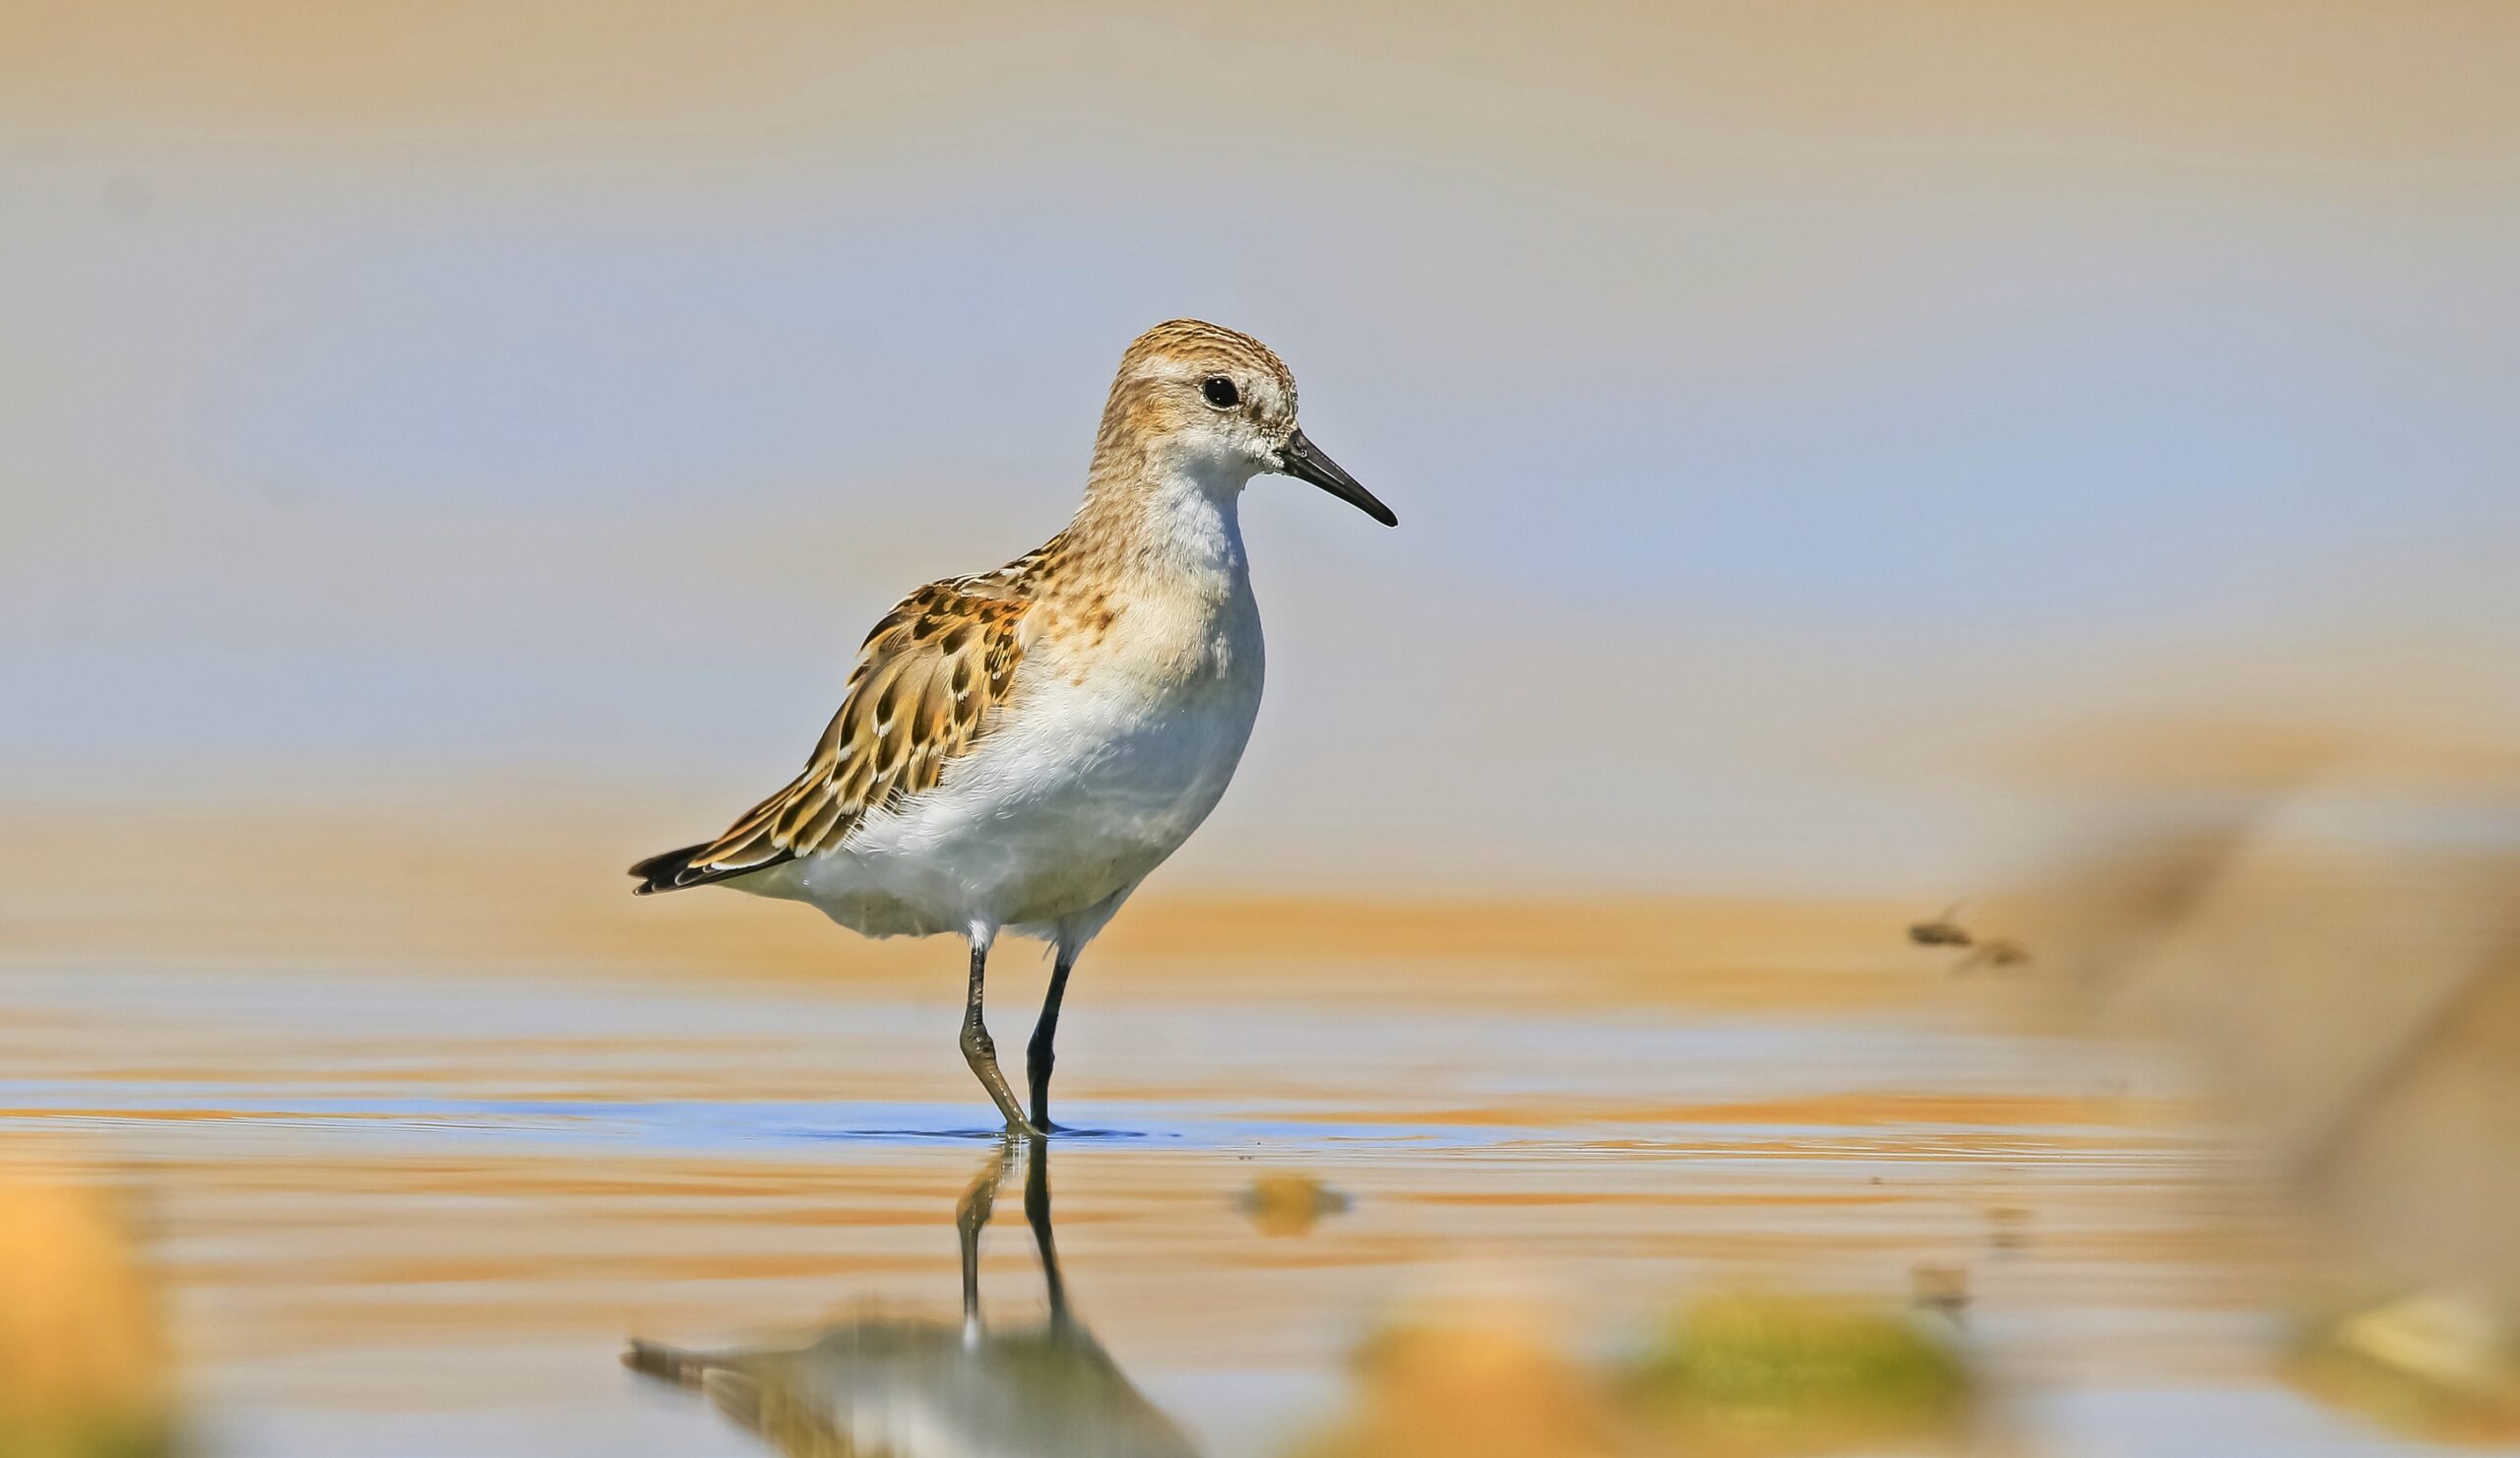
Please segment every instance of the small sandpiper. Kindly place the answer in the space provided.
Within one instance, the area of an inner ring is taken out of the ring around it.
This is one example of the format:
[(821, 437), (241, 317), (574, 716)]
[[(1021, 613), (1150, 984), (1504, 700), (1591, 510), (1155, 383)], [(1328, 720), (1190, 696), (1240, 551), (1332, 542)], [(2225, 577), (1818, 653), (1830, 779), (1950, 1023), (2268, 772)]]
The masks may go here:
[[(1264, 645), (1236, 511), (1250, 477), (1270, 472), (1309, 481), (1391, 527), (1398, 518), (1297, 429), (1295, 381), (1276, 353), (1250, 337), (1201, 321), (1175, 320), (1151, 329), (1126, 349), (1101, 422), (1084, 501), (1064, 531), (1002, 568), (922, 586), (887, 613), (866, 638), (839, 708), (801, 774), (713, 839), (633, 865), (639, 895), (713, 883), (808, 904), (866, 936), (963, 934), (971, 947), (961, 1050), (1012, 1132), (1050, 1130), (1048, 1092), (1060, 1006), (1076, 958), (1145, 878), (1184, 842), (1219, 801), (1243, 752), (1262, 696)], [(1030, 1119), (1000, 1071), (982, 1014), (985, 959), (1001, 931), (1047, 940), (1056, 957), (1029, 1050)]]

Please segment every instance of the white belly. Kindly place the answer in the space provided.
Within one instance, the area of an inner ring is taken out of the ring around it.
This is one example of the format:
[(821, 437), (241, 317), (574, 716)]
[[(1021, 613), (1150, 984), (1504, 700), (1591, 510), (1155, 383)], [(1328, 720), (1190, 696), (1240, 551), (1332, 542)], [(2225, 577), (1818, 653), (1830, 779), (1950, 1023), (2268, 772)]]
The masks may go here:
[(1256, 615), (1215, 637), (1216, 663), (1197, 675), (1158, 685), (1108, 665), (1062, 666), (1048, 655), (1030, 655), (1009, 712), (932, 790), (896, 812), (879, 812), (833, 852), (738, 881), (744, 890), (809, 901), (844, 925), (872, 936), (1006, 929), (1077, 944), (1093, 935), (1134, 887), (1187, 839), (1221, 798), (1246, 744), (1261, 695), (1260, 644)]

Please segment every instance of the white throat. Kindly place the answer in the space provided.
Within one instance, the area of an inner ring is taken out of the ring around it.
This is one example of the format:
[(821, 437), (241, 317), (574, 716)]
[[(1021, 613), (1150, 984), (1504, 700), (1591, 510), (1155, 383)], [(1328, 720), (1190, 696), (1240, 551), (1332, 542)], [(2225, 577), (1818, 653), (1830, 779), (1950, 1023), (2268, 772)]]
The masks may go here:
[(1255, 471), (1239, 463), (1183, 462), (1144, 478), (1130, 494), (1125, 526), (1130, 559), (1143, 570), (1194, 578), (1242, 578), (1248, 568), (1238, 515), (1239, 496)]

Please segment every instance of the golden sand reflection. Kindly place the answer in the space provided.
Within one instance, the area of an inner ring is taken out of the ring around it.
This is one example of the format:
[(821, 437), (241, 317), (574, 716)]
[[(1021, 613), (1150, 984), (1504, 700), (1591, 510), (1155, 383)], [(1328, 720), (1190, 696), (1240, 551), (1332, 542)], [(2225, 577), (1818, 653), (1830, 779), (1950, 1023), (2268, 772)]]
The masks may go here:
[[(1477, 1272), (1502, 1273), (1552, 1338), (1536, 1348), (1621, 1423), (1645, 1421), (1605, 1348), (1652, 1349), (1677, 1313), (1732, 1291), (1854, 1304), (1855, 1325), (1785, 1325), (1877, 1352), (1891, 1321), (1958, 1321), (1995, 1388), (2077, 1391), (2106, 1411), (2167, 1386), (2247, 1397), (2281, 1389), (2279, 1331), (2328, 1238), (2247, 1137), (2252, 1106), (2175, 1055), (2177, 1044), (2090, 1015), (2083, 964), (2056, 940), (2125, 913), (2048, 918), (2036, 896), (1972, 905), (1966, 921), (2030, 937), (2041, 956), (2017, 977), (1965, 977), (1906, 932), (1930, 907), (1747, 900), (1462, 906), (1155, 899), (1098, 954), (1065, 1068), (1088, 1134), (1058, 1141), (1058, 1253), (1100, 1349), (1201, 1451), (1256, 1455), (1381, 1430), (1372, 1361), (1337, 1390), (1357, 1345)], [(957, 990), (928, 946), (864, 949), (728, 896), (611, 966), (610, 879), (579, 886), (528, 853), (493, 877), (435, 874), (421, 852), (380, 929), (321, 906), (331, 872), (274, 891), (244, 865), (194, 867), (115, 932), (32, 901), (9, 909), (10, 1082), (0, 1125), (78, 1136), (95, 1176), (143, 1189), (179, 1353), (210, 1413), (284, 1425), (620, 1411), (612, 1351), (632, 1333), (689, 1351), (796, 1351), (868, 1310), (949, 1312), (961, 1263), (951, 1212), (988, 1147), (951, 1039)], [(977, 1248), (978, 1273), (1013, 1331), (1039, 1303), (1039, 1273), (1011, 1228)], [(2272, 855), (2216, 873), (2224, 902), (2250, 909), (2353, 879), (2293, 880)], [(2414, 1345), (2384, 1318), (2343, 1320), (2346, 1358), (2299, 1370), (2360, 1372), (2362, 1345)], [(697, 1403), (661, 1409), (659, 1442), (735, 1418)], [(2192, 934), (2232, 935), (2211, 895), (2174, 900)], [(1210, 1401), (1225, 1373), (1273, 1417), (1236, 1443), (1249, 1408)], [(1000, 1020), (1036, 992), (1020, 967), (992, 988)], [(160, 958), (191, 937), (222, 947), (217, 968)], [(1440, 1338), (1401, 1364), (1461, 1357)]]
[[(2223, 1177), (2134, 1128), (2112, 1143), (2056, 1136), (2047, 1157), (2138, 1162), (2187, 1192), (2183, 1207), (2099, 1181), (2047, 1181), (1944, 1132), (1901, 1134), (1884, 1110), (1865, 1126), (1700, 1146), (1735, 1173), (1693, 1173), (1686, 1153), (1637, 1147), (1612, 1162), (1586, 1139), (1457, 1153), (1322, 1149), (1311, 1161), (1354, 1204), (1292, 1241), (1254, 1232), (1233, 1198), (1252, 1167), (1232, 1151), (1087, 1140), (1061, 1151), (1064, 1245), (1115, 1352), (1164, 1351), (1172, 1363), (1333, 1362), (1364, 1316), (1355, 1283), (1392, 1291), (1484, 1253), (1510, 1252), (1569, 1324), (1635, 1322), (1699, 1270), (1817, 1272), (1854, 1288), (1896, 1294), (1918, 1261), (1994, 1262), (1979, 1283), (1983, 1301), (2117, 1299), (2134, 1272), (2157, 1309), (2234, 1310), (2263, 1291), (2266, 1250), (2248, 1208), (2216, 1209)], [(123, 1140), (139, 1149), (178, 1240), (165, 1261), (177, 1289), (215, 1298), (220, 1319), (186, 1330), (192, 1361), (232, 1374), (258, 1402), (389, 1403), (529, 1399), (544, 1376), (484, 1369), (461, 1396), (397, 1372), (387, 1355), (416, 1345), (458, 1353), (479, 1334), (572, 1349), (639, 1333), (743, 1332), (802, 1322), (850, 1296), (934, 1291), (953, 1271), (944, 1220), (972, 1157), (961, 1141), (821, 1148), (813, 1159), (782, 1159), (750, 1146), (701, 1156), (566, 1146), (545, 1157), (500, 1156), (487, 1135), (450, 1135), (450, 1148), (385, 1156), (358, 1132), (391, 1120), (325, 1120), (330, 1154), (263, 1136), (196, 1148), (186, 1122), (126, 1110)], [(2075, 1361), (2153, 1369), (2145, 1349), (2076, 1343)], [(2029, 1253), (2003, 1254), (1989, 1204), (2011, 1202)], [(1834, 1174), (1851, 1158), (1914, 1172), (1884, 1185)], [(364, 1350), (378, 1358), (351, 1382), (309, 1374)], [(1643, 1282), (1604, 1287), (1602, 1263), (1635, 1268)], [(257, 1120), (231, 1117), (214, 1125), (257, 1137)], [(52, 1109), (27, 1118), (84, 1123), (85, 1114)], [(1535, 1127), (1550, 1117), (1544, 1104), (1522, 1114)]]

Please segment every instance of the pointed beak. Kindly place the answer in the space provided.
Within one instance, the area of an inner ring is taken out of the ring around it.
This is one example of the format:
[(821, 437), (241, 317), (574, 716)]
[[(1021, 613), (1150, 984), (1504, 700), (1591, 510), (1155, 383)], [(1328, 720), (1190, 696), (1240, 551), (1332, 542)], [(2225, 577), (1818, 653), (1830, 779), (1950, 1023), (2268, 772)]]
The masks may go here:
[(1299, 429), (1291, 435), (1282, 451), (1279, 473), (1315, 484), (1331, 494), (1355, 506), (1385, 526), (1397, 526), (1397, 515), (1368, 491), (1343, 469), (1316, 448)]

